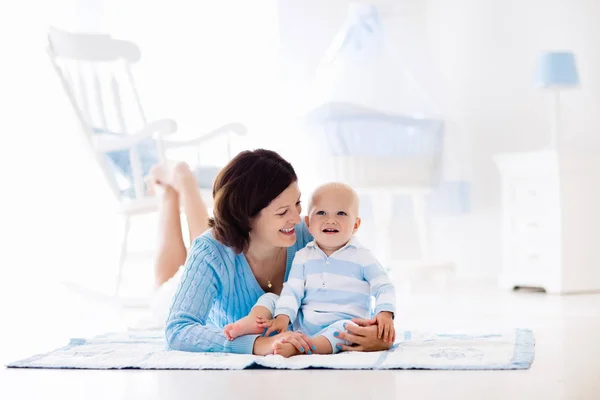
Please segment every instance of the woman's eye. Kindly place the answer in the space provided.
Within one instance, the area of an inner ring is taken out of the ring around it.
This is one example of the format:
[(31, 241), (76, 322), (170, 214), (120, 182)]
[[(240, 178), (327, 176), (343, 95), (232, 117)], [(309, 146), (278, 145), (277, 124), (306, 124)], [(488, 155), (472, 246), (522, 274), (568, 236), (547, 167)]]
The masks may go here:
[(338, 215), (342, 216), (347, 215), (344, 211), (338, 211), (337, 215)]
[(325, 215), (325, 212), (323, 211), (319, 211), (315, 214), (318, 215)]
[(286, 212), (289, 210), (285, 210), (285, 211), (276, 215), (281, 216), (283, 216), (288, 213)]

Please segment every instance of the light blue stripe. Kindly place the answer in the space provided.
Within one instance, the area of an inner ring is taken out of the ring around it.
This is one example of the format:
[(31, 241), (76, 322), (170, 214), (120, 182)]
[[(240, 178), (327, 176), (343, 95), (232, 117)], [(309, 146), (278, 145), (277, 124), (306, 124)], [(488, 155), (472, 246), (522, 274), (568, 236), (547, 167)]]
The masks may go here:
[(322, 303), (342, 305), (351, 305), (366, 310), (370, 310), (371, 298), (370, 294), (364, 294), (355, 292), (326, 289), (308, 289), (303, 300), (303, 304), (314, 303)]
[(363, 270), (363, 273), (366, 280), (370, 282), (371, 281), (385, 274), (385, 272), (382, 268), (382, 267), (376, 264), (370, 264), (372, 265), (365, 266)]
[(347, 321), (352, 319), (357, 316), (343, 313), (330, 313), (331, 319), (327, 323), (317, 324), (310, 322), (310, 316), (307, 317), (304, 313), (300, 312), (298, 315), (297, 324), (296, 328), (310, 337), (316, 335), (333, 324), (340, 321)]
[(341, 260), (333, 258), (329, 258), (329, 265), (325, 265), (324, 260), (310, 260), (305, 263), (305, 275), (308, 276), (314, 274), (328, 273), (362, 280), (363, 276), (363, 266), (359, 264), (344, 260)]
[(509, 367), (513, 369), (528, 369), (534, 359), (535, 351), (535, 341), (532, 330), (527, 329), (518, 329), (516, 333), (516, 341), (512, 359)]
[(304, 280), (304, 268), (302, 264), (293, 264), (289, 273), (288, 280), (291, 279), (295, 279)]

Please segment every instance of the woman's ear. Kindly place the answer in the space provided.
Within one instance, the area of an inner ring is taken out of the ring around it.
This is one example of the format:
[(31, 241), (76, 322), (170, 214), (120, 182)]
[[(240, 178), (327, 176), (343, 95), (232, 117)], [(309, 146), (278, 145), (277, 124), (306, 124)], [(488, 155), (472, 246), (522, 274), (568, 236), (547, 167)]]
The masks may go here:
[(357, 217), (355, 222), (354, 224), (353, 233), (356, 233), (359, 228), (361, 224), (361, 220), (360, 217)]

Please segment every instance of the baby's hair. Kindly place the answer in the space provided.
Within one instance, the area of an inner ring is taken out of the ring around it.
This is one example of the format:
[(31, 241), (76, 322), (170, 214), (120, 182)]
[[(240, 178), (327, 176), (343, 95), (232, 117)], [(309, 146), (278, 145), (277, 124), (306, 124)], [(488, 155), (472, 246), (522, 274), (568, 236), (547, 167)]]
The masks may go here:
[(337, 190), (342, 191), (351, 196), (353, 200), (355, 207), (355, 211), (358, 215), (359, 207), (359, 198), (357, 192), (350, 186), (344, 183), (338, 182), (330, 182), (319, 186), (313, 191), (310, 201), (308, 210), (311, 210), (316, 197), (325, 191), (332, 190)]

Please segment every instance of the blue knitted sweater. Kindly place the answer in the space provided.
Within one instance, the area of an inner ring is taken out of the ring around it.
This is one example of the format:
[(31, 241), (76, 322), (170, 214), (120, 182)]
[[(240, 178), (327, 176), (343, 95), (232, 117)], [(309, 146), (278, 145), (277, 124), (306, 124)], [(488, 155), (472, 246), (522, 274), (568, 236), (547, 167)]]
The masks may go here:
[[(169, 349), (193, 352), (218, 352), (252, 354), (254, 342), (259, 335), (248, 335), (229, 341), (222, 332), (225, 325), (234, 322), (247, 315), (260, 296), (265, 293), (256, 280), (244, 255), (235, 253), (232, 249), (218, 242), (212, 235), (212, 230), (208, 230), (194, 241), (189, 252), (182, 279), (174, 297), (166, 324), (166, 341)], [(313, 239), (302, 222), (296, 226), (296, 243), (287, 249), (287, 260), (285, 278), (287, 280), (295, 253)]]

